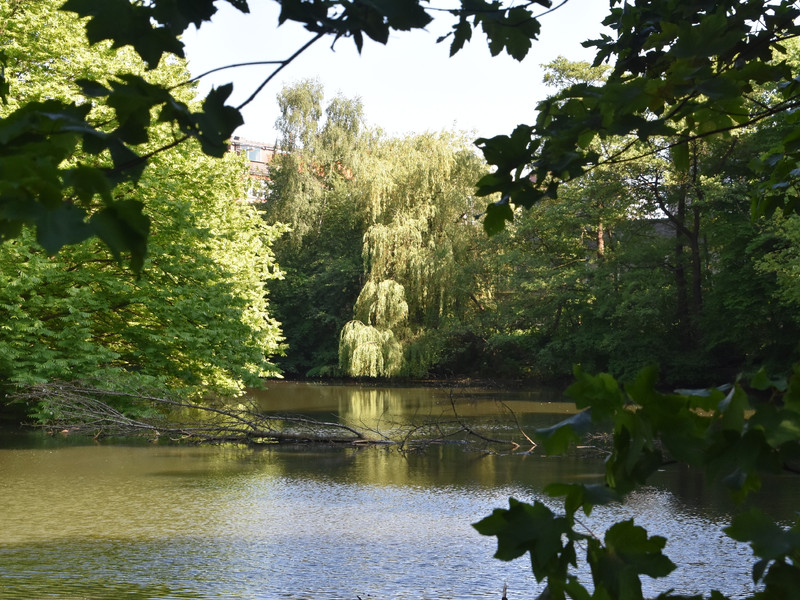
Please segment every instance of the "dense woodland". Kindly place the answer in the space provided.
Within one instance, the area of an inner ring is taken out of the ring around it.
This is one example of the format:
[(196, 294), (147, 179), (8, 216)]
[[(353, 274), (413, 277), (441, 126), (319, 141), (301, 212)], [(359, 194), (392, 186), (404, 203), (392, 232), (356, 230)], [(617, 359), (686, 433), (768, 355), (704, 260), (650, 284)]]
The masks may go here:
[[(237, 395), (264, 377), (471, 377), (552, 381), (570, 376), (574, 365), (629, 378), (645, 365), (658, 364), (665, 384), (712, 385), (765, 366), (772, 373), (786, 372), (798, 357), (800, 290), (797, 249), (800, 221), (795, 215), (752, 218), (749, 197), (759, 177), (747, 165), (783, 134), (780, 114), (724, 137), (694, 140), (681, 167), (669, 151), (643, 152), (664, 142), (619, 136), (594, 141), (598, 152), (617, 159), (563, 185), (557, 198), (546, 198), (527, 210), (517, 209), (512, 224), (488, 237), (482, 223), (486, 200), (476, 196), (475, 183), (491, 170), (463, 132), (443, 131), (391, 138), (365, 121), (359, 100), (341, 97), (328, 98), (316, 81), (301, 81), (278, 92), (280, 143), (267, 183), (247, 180), (245, 160), (231, 152), (216, 160), (191, 142), (155, 155), (139, 182), (115, 188), (117, 198), (142, 204), (151, 228), (149, 257), (138, 275), (118, 263), (111, 249), (94, 238), (51, 255), (31, 227), (0, 246), (2, 327), (0, 376), (7, 385), (29, 384), (61, 379), (99, 381), (108, 386), (162, 386), (188, 395)], [(47, 2), (28, 5), (0, 3), (6, 45), (6, 79), (16, 82), (0, 114), (48, 97), (83, 98), (101, 118), (109, 109), (73, 84), (79, 78), (135, 73), (157, 83), (176, 85), (189, 78), (184, 63), (176, 58), (151, 70), (130, 50), (88, 45), (76, 17)], [(602, 83), (609, 69), (560, 59), (547, 66), (546, 80), (555, 95), (572, 85)], [(157, 147), (171, 136), (168, 125), (150, 125), (148, 146)], [(256, 186), (263, 203), (247, 204), (248, 187)], [(766, 83), (758, 93), (766, 97), (777, 92)], [(184, 101), (192, 103), (192, 86), (184, 86)]]
[[(749, 199), (755, 176), (747, 170), (750, 159), (769, 146), (780, 131), (780, 120), (769, 121), (728, 139), (692, 143), (687, 167), (679, 170), (666, 152), (605, 167), (563, 187), (557, 200), (544, 200), (528, 210), (519, 210), (505, 230), (489, 238), (481, 225), (482, 203), (474, 194), (474, 183), (488, 170), (461, 134), (446, 131), (390, 140), (364, 123), (358, 101), (339, 97), (326, 101), (318, 84), (306, 80), (280, 92), (282, 153), (273, 161), (263, 211), (269, 224), (285, 223), (292, 229), (273, 246), (286, 277), (271, 284), (274, 311), (288, 341), (287, 356), (278, 362), (290, 376), (423, 377), (463, 376), (553, 381), (570, 375), (574, 364), (628, 378), (648, 364), (659, 364), (666, 384), (710, 385), (727, 381), (738, 373), (765, 367), (775, 373), (785, 372), (798, 357), (800, 280), (791, 274), (798, 264), (795, 246), (800, 224), (796, 216), (751, 219)], [(603, 78), (604, 69), (561, 59), (548, 66), (547, 81), (552, 87)], [(622, 138), (605, 140), (601, 151), (610, 154), (622, 148), (632, 157), (641, 149)]]

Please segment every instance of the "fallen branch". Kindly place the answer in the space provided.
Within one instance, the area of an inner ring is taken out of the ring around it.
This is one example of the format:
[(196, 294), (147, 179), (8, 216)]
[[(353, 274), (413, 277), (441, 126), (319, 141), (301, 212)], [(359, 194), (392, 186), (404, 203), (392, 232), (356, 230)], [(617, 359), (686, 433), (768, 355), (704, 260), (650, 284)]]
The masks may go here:
[[(265, 415), (256, 411), (254, 406), (233, 407), (184, 401), (138, 393), (100, 389), (73, 383), (58, 383), (32, 385), (11, 397), (14, 402), (41, 403), (48, 414), (42, 415), (38, 426), (53, 432), (91, 434), (95, 437), (115, 435), (149, 435), (155, 438), (166, 436), (174, 440), (211, 443), (233, 442), (250, 444), (314, 442), (318, 443), (347, 444), (366, 441), (363, 433), (347, 425), (310, 419), (300, 416), (283, 416)], [(137, 405), (136, 416), (131, 416), (115, 406), (121, 400)], [(146, 411), (139, 408), (143, 403), (151, 409)]]
[(522, 428), (521, 424), (520, 424), (516, 414), (505, 402), (499, 401), (502, 406), (510, 413), (514, 420), (518, 430), (520, 433), (531, 445), (530, 449), (532, 450), (537, 447), (537, 443), (531, 438), (528, 435)]
[(519, 444), (513, 441), (503, 440), (488, 437), (481, 434), (471, 428), (460, 419), (459, 415), (458, 415), (452, 390), (451, 389), (449, 396), (452, 409), (457, 419), (464, 431), (465, 431), (471, 435), (490, 443), (494, 443), (507, 445), (511, 445), (512, 449), (515, 450), (519, 448)]
[(253, 404), (233, 406), (219, 402), (205, 404), (131, 391), (109, 390), (78, 383), (55, 382), (30, 386), (12, 395), (12, 401), (40, 405), (38, 426), (54, 433), (91, 435), (95, 437), (145, 435), (156, 441), (163, 437), (175, 441), (198, 443), (236, 443), (252, 445), (282, 443), (317, 443), (358, 446), (371, 445), (396, 445), (400, 450), (417, 449), (428, 445), (452, 442), (456, 436), (470, 436), (485, 442), (518, 448), (515, 442), (491, 438), (474, 430), (459, 417), (450, 394), (455, 420), (440, 420), (396, 428), (390, 433), (335, 422), (315, 420), (304, 416), (263, 414)]

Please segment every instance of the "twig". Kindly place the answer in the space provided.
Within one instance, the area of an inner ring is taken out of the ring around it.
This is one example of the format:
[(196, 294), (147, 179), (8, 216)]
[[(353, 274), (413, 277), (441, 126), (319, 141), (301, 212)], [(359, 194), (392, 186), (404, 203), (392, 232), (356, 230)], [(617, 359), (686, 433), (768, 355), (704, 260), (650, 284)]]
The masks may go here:
[(508, 445), (512, 446), (512, 449), (515, 450), (519, 448), (519, 444), (513, 441), (496, 439), (485, 436), (474, 430), (461, 420), (457, 412), (452, 390), (451, 388), (449, 395), (451, 406), (456, 418), (463, 429), (465, 431), (469, 434), (488, 442), (493, 443)]
[(531, 445), (531, 449), (537, 448), (537, 443), (529, 437), (525, 431), (523, 430), (515, 413), (506, 403), (501, 400), (497, 401), (510, 413), (514, 420), (518, 430), (525, 438)]

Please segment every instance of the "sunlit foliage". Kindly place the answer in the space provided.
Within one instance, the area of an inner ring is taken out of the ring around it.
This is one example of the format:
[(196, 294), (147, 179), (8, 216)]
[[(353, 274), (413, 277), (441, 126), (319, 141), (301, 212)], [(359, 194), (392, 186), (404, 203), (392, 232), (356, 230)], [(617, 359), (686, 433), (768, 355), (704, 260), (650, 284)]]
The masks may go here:
[[(276, 306), (287, 333), (290, 348), (286, 362), (293, 368), (300, 361), (291, 350), (308, 362), (301, 373), (331, 374), (337, 366), (346, 374), (357, 376), (424, 375), (433, 365), (441, 342), (430, 335), (447, 320), (462, 320), (470, 309), (469, 297), (477, 293), (475, 277), (462, 266), (472, 263), (483, 235), (474, 217), (477, 211), (472, 193), (472, 185), (484, 167), (463, 137), (445, 132), (393, 138), (365, 127), (360, 103), (338, 96), (325, 105), (323, 90), (315, 81), (303, 81), (284, 89), (279, 95), (281, 152), (272, 165), (272, 180), (264, 208), (268, 221), (287, 223), (293, 231), (276, 245), (280, 263), (287, 271), (286, 280), (275, 287)], [(316, 295), (310, 287), (324, 285), (331, 293)], [(362, 326), (343, 327), (353, 318)], [(354, 356), (363, 367), (352, 365)], [(314, 295), (314, 302), (302, 300)]]
[[(26, 384), (61, 379), (91, 379), (104, 385), (165, 386), (189, 394), (237, 394), (277, 371), (270, 359), (281, 351), (279, 326), (269, 315), (265, 283), (280, 275), (269, 246), (282, 229), (266, 226), (255, 208), (244, 203), (246, 164), (233, 154), (221, 159), (209, 158), (192, 142), (154, 156), (136, 184), (122, 182), (115, 191), (117, 203), (137, 203), (148, 220), (150, 254), (138, 276), (121, 267), (112, 249), (94, 239), (73, 244), (54, 256), (40, 245), (43, 232), (23, 227), (17, 237), (0, 245), (0, 377), (5, 383)], [(18, 105), (51, 97), (90, 102), (73, 80), (80, 77), (105, 77), (130, 73), (145, 75), (145, 67), (132, 51), (88, 46), (78, 18), (57, 10), (57, 2), (0, 3), (4, 29), (11, 42), (6, 48), (6, 75), (13, 83), (8, 105), (0, 107), (0, 117)], [(164, 83), (181, 82), (187, 75), (183, 62), (174, 60), (146, 74), (147, 79)], [(168, 127), (149, 128), (153, 148), (172, 137)], [(100, 104), (93, 110), (113, 120), (113, 113)], [(87, 159), (77, 149), (70, 161)], [(190, 89), (183, 96), (190, 102)]]

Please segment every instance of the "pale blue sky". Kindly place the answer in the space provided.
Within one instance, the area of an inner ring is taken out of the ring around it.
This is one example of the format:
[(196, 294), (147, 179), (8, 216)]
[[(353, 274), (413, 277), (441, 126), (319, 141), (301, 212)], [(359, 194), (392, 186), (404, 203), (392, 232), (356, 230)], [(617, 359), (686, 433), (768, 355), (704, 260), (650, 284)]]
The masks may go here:
[[(594, 54), (581, 47), (580, 42), (597, 36), (602, 18), (608, 13), (608, 0), (569, 0), (564, 6), (542, 18), (542, 36), (522, 63), (504, 55), (491, 57), (482, 32), (474, 32), (472, 41), (453, 58), (449, 58), (449, 43), (436, 44), (436, 38), (447, 29), (448, 16), (432, 24), (427, 32), (394, 32), (386, 46), (366, 40), (360, 57), (351, 39), (340, 39), (332, 50), (330, 39), (322, 39), (283, 71), (244, 111), (245, 123), (236, 133), (240, 136), (270, 143), (275, 141), (274, 123), (278, 115), (276, 95), (285, 84), (308, 78), (316, 78), (323, 84), (328, 98), (340, 93), (347, 97), (361, 97), (369, 124), (394, 134), (453, 129), (463, 130), (476, 137), (510, 133), (516, 124), (533, 122), (535, 103), (546, 95), (540, 65), (561, 55), (573, 60), (590, 60)], [(220, 66), (247, 61), (285, 59), (312, 36), (300, 26), (289, 23), (277, 28), (278, 4), (271, 0), (251, 0), (251, 14), (245, 16), (232, 8), (222, 8), (211, 23), (184, 37), (192, 75)], [(243, 101), (270, 72), (271, 66), (229, 69), (204, 79), (202, 88), (234, 81), (233, 104)]]

